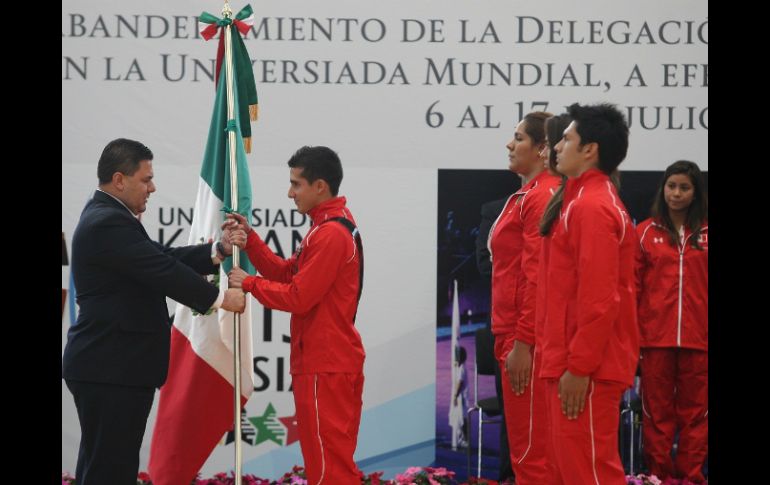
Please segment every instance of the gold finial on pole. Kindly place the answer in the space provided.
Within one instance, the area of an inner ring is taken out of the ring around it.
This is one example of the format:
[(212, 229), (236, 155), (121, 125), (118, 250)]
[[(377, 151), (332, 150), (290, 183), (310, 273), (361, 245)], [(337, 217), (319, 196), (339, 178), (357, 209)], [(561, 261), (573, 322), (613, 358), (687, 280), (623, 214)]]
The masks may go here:
[(232, 10), (229, 4), (229, 0), (225, 0), (225, 3), (222, 10), (222, 14), (224, 18), (232, 18)]

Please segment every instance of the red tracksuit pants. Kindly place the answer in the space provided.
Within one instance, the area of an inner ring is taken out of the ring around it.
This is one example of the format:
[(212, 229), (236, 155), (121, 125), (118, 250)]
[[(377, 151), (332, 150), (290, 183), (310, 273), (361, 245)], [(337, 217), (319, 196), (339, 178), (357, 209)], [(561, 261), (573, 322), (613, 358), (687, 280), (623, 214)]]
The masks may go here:
[(353, 457), (356, 447), (362, 407), (362, 397), (364, 378), (363, 373), (322, 373), (293, 375), (292, 382), (300, 444), (303, 457), (308, 485), (359, 485), (361, 481), (361, 473), (355, 463)]
[(561, 403), (558, 397), (558, 380), (550, 379), (546, 381), (546, 396), (550, 422), (552, 451), (556, 464), (556, 476), (546, 483), (557, 485), (626, 485), (625, 476), (618, 449), (619, 404), (625, 386), (615, 383), (591, 381), (587, 390), (585, 407), (576, 420), (568, 420), (561, 410)]
[(516, 395), (511, 387), (506, 368), (506, 359), (513, 347), (514, 339), (512, 334), (495, 335), (495, 355), (501, 370), (504, 409), (511, 462), (517, 485), (541, 485), (546, 483), (546, 433), (545, 392), (544, 381), (535, 377), (539, 371), (541, 357), (539, 353), (535, 353), (530, 382), (522, 395)]
[[(641, 376), (643, 411), (643, 444), (645, 461), (651, 473), (662, 479), (670, 477), (687, 479), (700, 484), (704, 481), (702, 469), (708, 450), (708, 351), (677, 348), (644, 348), (641, 352)], [(672, 461), (671, 454), (675, 433), (678, 428), (679, 432), (678, 448), (675, 462)]]

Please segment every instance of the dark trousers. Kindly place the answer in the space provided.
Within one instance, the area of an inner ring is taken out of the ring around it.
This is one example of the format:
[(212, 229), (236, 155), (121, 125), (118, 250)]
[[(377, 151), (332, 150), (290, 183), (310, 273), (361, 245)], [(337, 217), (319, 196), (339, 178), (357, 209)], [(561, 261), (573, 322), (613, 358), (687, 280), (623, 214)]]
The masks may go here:
[[(498, 480), (502, 482), (509, 478), (514, 477), (511, 463), (505, 416), (505, 412), (501, 412), (501, 422), (499, 443), (500, 451), (500, 458), (498, 474)], [(504, 405), (502, 385), (501, 370), (496, 362), (495, 369), (495, 383), (497, 395), (500, 401), (500, 409), (504, 410)], [(493, 335), (493, 349), (495, 337)]]
[(135, 485), (139, 466), (139, 452), (156, 388), (134, 387), (66, 380), (67, 387), (73, 395), (81, 428), (81, 437), (76, 470), (76, 484), (81, 485)]

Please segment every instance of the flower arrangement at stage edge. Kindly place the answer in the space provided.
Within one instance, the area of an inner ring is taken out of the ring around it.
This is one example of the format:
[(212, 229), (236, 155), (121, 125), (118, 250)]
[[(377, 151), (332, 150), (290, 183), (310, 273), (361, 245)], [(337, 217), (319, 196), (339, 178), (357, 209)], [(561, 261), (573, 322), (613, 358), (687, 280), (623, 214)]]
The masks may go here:
[(453, 478), (456, 472), (449, 471), (445, 468), (419, 467), (410, 467), (404, 473), (396, 475), (395, 479), (392, 483), (395, 485), (452, 485), (456, 483)]
[(278, 479), (275, 483), (279, 485), (307, 485), (307, 480), (305, 472), (303, 467), (295, 465), (290, 472), (285, 473), (282, 477)]
[[(443, 467), (438, 468), (430, 467), (410, 467), (402, 473), (397, 475), (394, 480), (386, 480), (382, 478), (383, 472), (379, 471), (367, 475), (361, 472), (360, 477), (362, 485), (457, 485), (458, 482), (454, 479), (455, 473)], [(274, 481), (250, 475), (243, 475), (242, 485), (307, 485), (307, 479), (303, 466), (294, 466), (291, 471), (286, 473), (280, 478)], [(217, 473), (213, 477), (203, 479), (199, 474), (191, 481), (189, 485), (235, 485), (234, 472), (228, 473)], [(483, 478), (471, 477), (468, 482), (464, 482), (460, 485), (508, 485), (509, 481), (503, 482)], [(660, 485), (661, 482), (654, 477), (645, 477), (639, 474), (639, 478), (645, 478), (647, 481), (628, 481), (628, 484), (639, 485)], [(151, 477), (145, 472), (139, 472), (137, 478), (137, 485), (152, 485)], [(75, 485), (75, 478), (67, 472), (62, 472), (62, 485)], [(629, 476), (629, 480), (638, 478)]]
[[(234, 472), (231, 471), (229, 475), (222, 472), (215, 474), (211, 479), (201, 479), (199, 474), (191, 483), (191, 485), (235, 485), (235, 477)], [(250, 474), (242, 475), (242, 485), (270, 485), (275, 482), (266, 479), (260, 478)], [(145, 473), (140, 473), (138, 479), (137, 485), (153, 485), (150, 481), (144, 482), (138, 481), (144, 474), (149, 481), (149, 476)]]
[(388, 485), (392, 484), (392, 482), (381, 478), (384, 472), (376, 472), (369, 474), (371, 475), (366, 475), (362, 472), (360, 472), (361, 485)]
[(626, 481), (627, 485), (660, 485), (662, 484), (661, 480), (656, 477), (658, 476), (652, 475), (648, 476), (643, 474), (639, 474), (635, 476), (633, 475), (626, 475)]
[[(208, 479), (201, 479), (199, 474), (191, 481), (191, 485), (233, 485), (235, 481), (234, 473), (230, 471), (230, 475), (223, 473), (219, 473)], [(242, 485), (271, 485), (288, 483), (305, 485), (307, 481), (283, 482), (274, 482), (267, 479), (260, 478), (253, 475), (248, 474), (242, 476)], [(139, 472), (137, 476), (137, 485), (152, 485), (151, 479), (148, 473), (144, 472)], [(62, 472), (62, 485), (75, 485), (75, 478), (66, 472)]]
[(669, 477), (662, 481), (654, 475), (647, 476), (643, 474), (636, 475), (638, 476), (626, 475), (627, 485), (708, 485), (708, 479), (700, 483), (693, 482), (687, 479), (681, 479)]

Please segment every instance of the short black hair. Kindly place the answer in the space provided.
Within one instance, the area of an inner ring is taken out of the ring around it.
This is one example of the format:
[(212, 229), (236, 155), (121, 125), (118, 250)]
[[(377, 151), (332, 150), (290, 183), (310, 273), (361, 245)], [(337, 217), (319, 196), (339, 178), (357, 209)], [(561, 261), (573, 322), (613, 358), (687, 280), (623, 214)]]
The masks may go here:
[(628, 150), (629, 128), (623, 113), (618, 110), (615, 104), (603, 103), (582, 106), (577, 103), (568, 106), (568, 112), (576, 125), (576, 130), (581, 139), (581, 145), (594, 142), (598, 144), (599, 163), (598, 168), (603, 172), (609, 175), (614, 171), (625, 158)]
[(114, 173), (119, 172), (129, 176), (134, 174), (139, 168), (141, 161), (149, 160), (153, 160), (153, 154), (150, 149), (140, 142), (133, 140), (123, 138), (119, 138), (108, 143), (104, 149), (98, 163), (97, 174), (100, 185), (110, 183)]
[(319, 179), (323, 180), (329, 185), (330, 191), (333, 196), (337, 196), (343, 176), (343, 172), (340, 159), (336, 152), (325, 146), (304, 146), (295, 152), (288, 162), (288, 166), (292, 168), (302, 168), (302, 172), (301, 176), (311, 183)]

